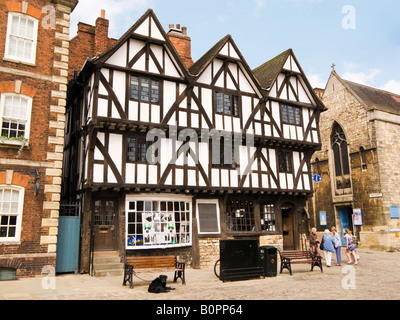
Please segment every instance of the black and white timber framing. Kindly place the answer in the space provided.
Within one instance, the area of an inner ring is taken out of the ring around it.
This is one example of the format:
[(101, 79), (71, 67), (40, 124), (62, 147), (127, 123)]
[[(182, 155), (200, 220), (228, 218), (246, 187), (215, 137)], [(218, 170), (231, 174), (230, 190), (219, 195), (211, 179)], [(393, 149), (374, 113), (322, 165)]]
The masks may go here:
[[(102, 249), (117, 250), (122, 254), (159, 254), (160, 250), (178, 252), (195, 266), (200, 266), (201, 240), (205, 238), (267, 237), (271, 235), (282, 235), (284, 246), (296, 248), (300, 246), (299, 234), (306, 215), (304, 208), (306, 200), (313, 192), (310, 158), (321, 146), (319, 131), (319, 117), (324, 107), (314, 92), (291, 49), (253, 71), (248, 65), (230, 35), (223, 38), (189, 69), (185, 67), (153, 11), (149, 9), (108, 51), (87, 61), (79, 75), (69, 85), (66, 125), (66, 137), (63, 182), (63, 194), (65, 198), (81, 201), (83, 210), (81, 255), (82, 269), (88, 271), (90, 254), (96, 247), (96, 242), (104, 233), (113, 232), (111, 243), (104, 241)], [(204, 139), (204, 132), (225, 133), (242, 135), (237, 164), (225, 166), (213, 164), (209, 140)], [(148, 132), (155, 129), (163, 134), (157, 156), (160, 160), (153, 164), (144, 161), (140, 150)], [(188, 127), (194, 135), (190, 140), (175, 138)], [(231, 109), (227, 111), (217, 101), (218, 97), (231, 102)], [(246, 146), (246, 135), (253, 137), (254, 145)], [(289, 228), (285, 220), (290, 210)], [(103, 212), (109, 217), (100, 222)], [(142, 99), (139, 91), (146, 90)], [(288, 233), (292, 239), (285, 239)]]

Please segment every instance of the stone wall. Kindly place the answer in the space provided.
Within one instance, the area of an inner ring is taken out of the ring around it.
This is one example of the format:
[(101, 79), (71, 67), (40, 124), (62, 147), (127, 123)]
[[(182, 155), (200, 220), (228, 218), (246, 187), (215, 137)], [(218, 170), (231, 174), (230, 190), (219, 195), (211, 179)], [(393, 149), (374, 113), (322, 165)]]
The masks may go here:
[[(399, 234), (394, 231), (400, 231), (400, 219), (390, 219), (390, 206), (400, 206), (400, 194), (396, 188), (400, 183), (400, 163), (395, 156), (398, 148), (398, 138), (400, 134), (400, 116), (390, 114), (366, 107), (360, 99), (350, 90), (343, 83), (336, 73), (332, 73), (327, 85), (323, 100), (328, 110), (321, 114), (320, 126), (322, 142), (322, 149), (314, 154), (312, 164), (314, 173), (319, 173), (322, 177), (322, 182), (315, 186), (315, 194), (308, 204), (309, 213), (316, 227), (322, 231), (323, 227), (319, 227), (319, 211), (327, 211), (328, 226), (335, 225), (340, 232), (340, 218), (337, 209), (343, 206), (350, 206), (354, 209), (361, 209), (363, 214), (363, 226), (355, 229), (361, 246), (367, 248), (392, 249), (400, 248)], [(345, 196), (339, 196), (335, 195), (333, 182), (334, 172), (333, 155), (331, 149), (331, 138), (332, 128), (335, 120), (342, 128), (347, 138), (351, 171), (352, 193)]]

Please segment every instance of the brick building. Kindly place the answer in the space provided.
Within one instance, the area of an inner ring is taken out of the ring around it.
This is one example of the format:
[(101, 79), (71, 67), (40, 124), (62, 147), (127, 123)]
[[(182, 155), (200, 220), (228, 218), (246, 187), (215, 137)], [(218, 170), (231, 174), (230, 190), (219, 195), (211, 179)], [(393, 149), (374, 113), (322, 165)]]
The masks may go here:
[(56, 263), (58, 223), (60, 200), (65, 118), (69, 46), (69, 26), (70, 14), (77, 4), (78, 0), (37, 0), (25, 1), (13, 0), (7, 1), (1, 0), (0, 5), (0, 19), (3, 27), (0, 34), (0, 212), (0, 272), (17, 269), (17, 277), (29, 277), (52, 271)]
[[(353, 231), (363, 247), (382, 249), (400, 249), (400, 222), (399, 217), (400, 195), (398, 189), (400, 181), (400, 164), (396, 155), (399, 149), (400, 121), (400, 96), (395, 94), (344, 80), (333, 70), (323, 94), (323, 101), (327, 108), (321, 115), (320, 127), (322, 140), (322, 150), (313, 155), (313, 172), (322, 176), (321, 183), (315, 185), (315, 195), (309, 202), (309, 213), (320, 232), (327, 227), (335, 226), (343, 233), (345, 227)], [(326, 225), (320, 220), (326, 216)], [(361, 219), (356, 220), (353, 214), (357, 214)]]

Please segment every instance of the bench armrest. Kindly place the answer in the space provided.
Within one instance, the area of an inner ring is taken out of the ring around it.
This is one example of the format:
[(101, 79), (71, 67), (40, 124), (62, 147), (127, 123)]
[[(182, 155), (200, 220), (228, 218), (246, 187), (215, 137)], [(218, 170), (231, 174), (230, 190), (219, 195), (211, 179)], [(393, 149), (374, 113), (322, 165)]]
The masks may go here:
[(176, 264), (176, 268), (179, 269), (180, 269), (184, 270), (185, 268), (185, 263), (183, 262), (178, 262), (177, 260)]

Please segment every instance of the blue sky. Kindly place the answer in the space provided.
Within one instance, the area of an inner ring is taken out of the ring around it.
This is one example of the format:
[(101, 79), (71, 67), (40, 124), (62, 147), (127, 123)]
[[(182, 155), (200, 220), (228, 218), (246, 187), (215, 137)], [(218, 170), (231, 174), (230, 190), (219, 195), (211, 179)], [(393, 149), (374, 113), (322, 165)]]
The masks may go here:
[(118, 38), (142, 16), (148, 8), (152, 8), (166, 31), (170, 23), (188, 27), (188, 34), (192, 40), (192, 54), (194, 62), (198, 59), (225, 35), (230, 34), (249, 65), (253, 69), (291, 47), (313, 86), (324, 88), (331, 72), (331, 65), (335, 63), (337, 73), (343, 78), (400, 94), (400, 1), (396, 0), (223, 0), (204, 0), (200, 1), (180, 0), (80, 0), (71, 17), (71, 37), (75, 36), (77, 23), (81, 21), (93, 25), (102, 8), (106, 10), (106, 18), (110, 20), (110, 37)]

